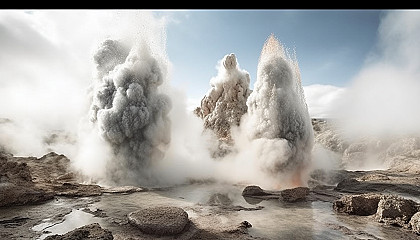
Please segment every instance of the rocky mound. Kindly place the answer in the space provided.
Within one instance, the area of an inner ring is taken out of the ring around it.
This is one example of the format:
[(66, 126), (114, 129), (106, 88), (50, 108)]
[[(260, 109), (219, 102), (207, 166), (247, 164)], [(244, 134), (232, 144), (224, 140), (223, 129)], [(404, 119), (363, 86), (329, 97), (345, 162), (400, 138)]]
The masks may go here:
[(380, 194), (372, 194), (368, 194), (346, 195), (337, 200), (333, 204), (333, 209), (337, 212), (346, 213), (352, 215), (356, 215), (363, 216), (372, 215), (376, 213), (378, 208), (378, 204), (380, 200), (381, 196)]
[(242, 193), (242, 196), (252, 196), (250, 197), (260, 196), (271, 195), (268, 193), (260, 187), (255, 185), (250, 185), (245, 187)]
[(200, 106), (195, 109), (194, 113), (203, 120), (204, 128), (212, 131), (220, 141), (217, 149), (214, 153), (215, 158), (216, 157), (222, 156), (229, 152), (229, 147), (232, 143), (231, 132), (231, 126), (239, 126), (242, 117), (247, 111), (247, 107), (246, 102), (251, 92), (249, 88), (250, 80), (249, 73), (246, 71), (239, 68), (235, 54), (231, 53), (224, 56), (220, 63), (224, 64), (220, 66), (218, 75), (210, 80), (211, 88), (202, 99)]
[(402, 227), (409, 229), (411, 228), (414, 233), (419, 234), (420, 204), (410, 199), (407, 199), (397, 195), (381, 194), (368, 193), (370, 194), (350, 195), (346, 195), (337, 200), (333, 204), (333, 208), (336, 212), (362, 216), (373, 215), (375, 220), (381, 223)]
[(410, 199), (406, 199), (402, 197), (394, 195), (390, 195), (386, 196), (382, 196), (378, 204), (378, 208), (376, 214), (376, 219), (380, 222), (388, 224), (395, 225), (403, 227), (407, 225), (410, 221), (413, 215), (419, 211), (420, 211), (419, 204)]
[(412, 216), (410, 221), (409, 224), (413, 232), (419, 235), (420, 235), (420, 212), (415, 213), (413, 216)]
[(183, 210), (182, 208), (169, 206), (165, 206), (161, 207), (154, 207), (142, 209), (128, 214), (128, 219), (130, 223), (138, 228), (143, 232), (148, 234), (157, 235), (174, 235), (182, 233), (188, 224), (189, 222), (188, 213)]
[(132, 186), (110, 187), (102, 187), (96, 184), (82, 184), (80, 176), (72, 171), (70, 167), (70, 161), (65, 155), (51, 152), (39, 158), (33, 157), (15, 157), (9, 154), (0, 154), (0, 206), (24, 205), (44, 202), (54, 198), (54, 196), (77, 197), (98, 196), (104, 193), (123, 193), (128, 194), (141, 191), (146, 191), (147, 189)]
[(0, 207), (16, 205), (32, 204), (39, 203), (52, 199), (54, 195), (46, 192), (36, 186), (32, 179), (31, 173), (27, 164), (25, 163), (20, 163), (12, 161), (9, 161), (8, 157), (0, 156)]
[(93, 223), (93, 224), (86, 225), (79, 228), (77, 228), (65, 234), (61, 235), (56, 234), (54, 235), (48, 236), (44, 239), (46, 240), (78, 240), (76, 239), (85, 240), (113, 240), (114, 238), (111, 231), (104, 229), (97, 223)]
[(312, 121), (314, 132), (315, 142), (325, 148), (337, 154), (341, 163), (342, 169), (363, 169), (375, 167), (383, 167), (390, 170), (398, 172), (414, 173), (416, 174), (420, 173), (420, 137), (414, 134), (400, 135), (378, 136), (370, 135), (354, 137), (348, 137), (338, 127), (334, 120), (328, 119), (318, 119), (314, 118)]
[(284, 201), (289, 202), (293, 202), (304, 201), (309, 194), (310, 190), (308, 187), (295, 187), (297, 188), (286, 189), (282, 191), (281, 192), (281, 196), (283, 200)]

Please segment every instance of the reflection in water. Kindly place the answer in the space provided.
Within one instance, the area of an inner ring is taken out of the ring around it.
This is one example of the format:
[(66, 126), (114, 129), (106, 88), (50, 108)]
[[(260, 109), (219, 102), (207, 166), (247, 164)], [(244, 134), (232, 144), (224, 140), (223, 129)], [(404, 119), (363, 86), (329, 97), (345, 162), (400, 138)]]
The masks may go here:
[(260, 198), (251, 197), (247, 196), (244, 196), (244, 200), (249, 204), (254, 205), (256, 205), (262, 202), (264, 200)]
[(73, 211), (66, 216), (62, 222), (50, 222), (46, 221), (33, 227), (32, 230), (45, 232), (45, 234), (41, 235), (40, 240), (45, 238), (50, 235), (59, 234), (64, 234), (74, 229), (88, 224), (95, 223), (101, 223), (100, 218), (96, 218), (92, 215), (81, 210), (73, 209)]
[[(107, 215), (102, 219), (75, 208), (60, 221), (47, 219), (32, 228), (36, 232), (44, 232), (40, 239), (53, 234), (63, 234), (78, 227), (95, 222), (114, 233), (121, 232), (121, 224), (127, 223), (127, 214), (146, 207), (171, 205), (183, 208), (188, 214), (191, 221), (199, 228), (220, 231), (230, 226), (236, 226), (245, 220), (253, 226), (248, 229), (251, 236), (273, 239), (313, 239), (317, 240), (356, 239), (388, 239), (400, 236), (402, 230), (395, 228), (387, 228), (373, 220), (373, 216), (354, 216), (334, 213), (332, 203), (319, 201), (288, 203), (278, 199), (263, 200), (246, 198), (242, 197), (243, 186), (235, 186), (227, 184), (198, 184), (184, 185), (166, 189), (128, 194), (104, 194), (98, 200), (89, 203), (90, 209), (100, 209)], [(244, 208), (234, 208), (240, 205)]]

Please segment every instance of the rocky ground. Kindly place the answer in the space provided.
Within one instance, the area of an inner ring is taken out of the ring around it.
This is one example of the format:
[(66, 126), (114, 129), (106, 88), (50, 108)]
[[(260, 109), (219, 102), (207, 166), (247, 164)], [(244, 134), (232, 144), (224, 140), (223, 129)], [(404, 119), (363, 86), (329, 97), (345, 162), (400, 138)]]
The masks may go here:
[[(99, 202), (104, 195), (123, 196), (128, 197), (133, 193), (154, 194), (154, 190), (129, 186), (114, 188), (107, 188), (94, 184), (83, 184), (80, 177), (69, 169), (70, 160), (66, 156), (51, 152), (39, 158), (33, 157), (16, 157), (5, 152), (0, 152), (0, 239), (36, 239), (49, 231), (41, 227), (46, 218), (50, 222), (60, 223), (76, 209), (102, 220), (101, 223), (91, 223), (76, 227), (62, 234), (50, 234), (44, 239), (217, 239), (265, 239), (249, 233), (253, 223), (245, 220), (234, 222), (215, 222), (215, 216), (219, 217), (242, 211), (261, 211), (264, 207), (257, 204), (263, 201), (279, 201), (290, 204), (319, 201), (330, 203), (337, 217), (351, 217), (352, 221), (359, 219), (376, 222), (386, 230), (392, 229), (387, 239), (420, 239), (420, 138), (411, 136), (384, 141), (372, 138), (366, 138), (355, 141), (345, 140), (327, 121), (320, 119), (313, 119), (316, 143), (333, 152), (341, 159), (340, 169), (317, 169), (311, 172), (308, 186), (276, 191), (269, 191), (256, 186), (243, 186), (242, 198), (253, 207), (237, 205), (229, 195), (221, 193), (211, 195), (205, 205), (208, 209), (197, 205), (185, 207), (176, 204), (147, 207), (140, 209), (128, 205), (126, 211), (95, 208), (91, 209), (92, 204)], [(331, 225), (327, 228), (338, 231), (352, 239), (384, 239), (372, 233), (356, 231), (344, 225)], [(374, 150), (375, 158), (385, 165), (383, 170), (357, 171), (344, 170), (348, 167), (363, 163)], [(200, 218), (190, 214), (202, 210)]]

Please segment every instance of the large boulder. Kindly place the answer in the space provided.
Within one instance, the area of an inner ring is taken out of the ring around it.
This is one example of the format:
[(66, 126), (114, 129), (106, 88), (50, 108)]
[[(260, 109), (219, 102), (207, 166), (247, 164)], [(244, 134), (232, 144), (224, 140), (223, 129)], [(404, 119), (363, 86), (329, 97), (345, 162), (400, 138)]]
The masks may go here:
[(186, 228), (189, 222), (188, 213), (183, 210), (182, 208), (170, 206), (163, 206), (159, 207), (151, 207), (132, 212), (128, 214), (128, 219), (130, 223), (138, 228), (143, 232), (147, 234), (158, 235), (174, 235), (182, 233)]
[(281, 191), (281, 196), (284, 201), (289, 202), (293, 202), (302, 201), (306, 200), (306, 196), (309, 195), (309, 188), (307, 187), (295, 187), (297, 188), (286, 189)]
[(337, 212), (342, 213), (346, 213), (352, 215), (356, 215), (363, 216), (372, 215), (376, 213), (381, 196), (380, 194), (375, 194), (369, 193), (367, 194), (349, 195), (345, 195), (340, 198), (333, 203), (333, 209)]
[(2, 156), (0, 158), (0, 207), (16, 205), (34, 204), (43, 202), (51, 199), (55, 196), (51, 193), (47, 193), (41, 189), (37, 188), (32, 180), (30, 169), (26, 163), (20, 163), (13, 161), (9, 161), (8, 157)]
[(403, 227), (407, 226), (409, 222), (412, 217), (419, 209), (419, 204), (412, 200), (408, 199), (395, 195), (385, 195), (381, 197), (381, 198), (378, 204), (378, 208), (376, 214), (376, 218), (379, 222), (393, 225), (397, 225)]
[(216, 193), (212, 195), (211, 196), (207, 203), (211, 206), (231, 206), (233, 202), (229, 197), (227, 194)]
[(409, 224), (410, 225), (413, 232), (419, 235), (420, 235), (420, 211), (416, 213), (412, 216), (410, 221)]
[(257, 196), (262, 196), (269, 195), (269, 193), (265, 192), (262, 188), (256, 185), (250, 185), (245, 187), (242, 193), (242, 196), (250, 196), (248, 197)]

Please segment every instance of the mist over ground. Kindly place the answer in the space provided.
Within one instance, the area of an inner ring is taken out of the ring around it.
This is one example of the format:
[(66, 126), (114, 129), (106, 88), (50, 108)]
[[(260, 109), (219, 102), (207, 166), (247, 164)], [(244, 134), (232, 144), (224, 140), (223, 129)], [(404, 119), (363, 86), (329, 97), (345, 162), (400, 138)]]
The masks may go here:
[[(378, 33), (378, 45), (367, 58), (364, 66), (347, 87), (340, 87), (321, 85), (301, 86), (297, 60), (285, 55), (272, 66), (287, 66), (281, 74), (289, 74), (291, 82), (277, 82), (269, 77), (280, 72), (261, 73), (254, 86), (247, 86), (246, 69), (238, 69), (242, 89), (239, 102), (246, 111), (239, 111), (231, 116), (242, 116), (227, 123), (235, 147), (221, 159), (215, 160), (212, 150), (219, 148), (217, 135), (207, 132), (202, 120), (191, 111), (187, 111), (189, 99), (184, 90), (171, 84), (172, 62), (166, 52), (165, 18), (157, 18), (150, 12), (79, 11), (76, 19), (71, 11), (36, 11), (29, 13), (18, 11), (4, 11), (0, 16), (0, 51), (0, 71), (2, 75), (0, 93), (0, 144), (4, 150), (15, 155), (41, 156), (50, 150), (63, 153), (73, 161), (74, 167), (88, 176), (87, 180), (110, 184), (166, 185), (199, 178), (252, 183), (271, 188), (305, 184), (306, 172), (295, 181), (292, 173), (295, 169), (325, 167), (331, 164), (325, 160), (328, 152), (317, 145), (312, 147), (310, 117), (333, 118), (349, 139), (362, 136), (416, 135), (420, 133), (420, 108), (416, 107), (420, 100), (420, 68), (418, 40), (420, 36), (419, 14), (415, 12), (387, 12), (382, 18)], [(223, 82), (218, 74), (212, 81), (213, 85), (208, 95), (220, 95), (218, 85)], [(210, 125), (218, 121), (215, 112), (208, 119)], [(237, 55), (237, 64), (242, 60)], [(70, 24), (68, 18), (75, 20)], [(226, 71), (226, 66), (219, 71)]]

